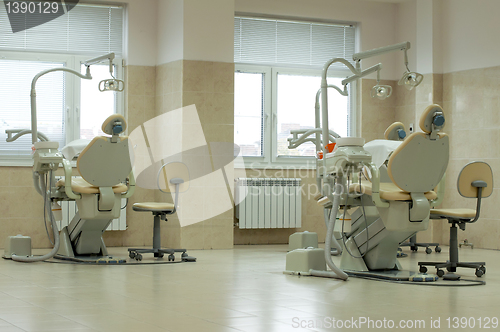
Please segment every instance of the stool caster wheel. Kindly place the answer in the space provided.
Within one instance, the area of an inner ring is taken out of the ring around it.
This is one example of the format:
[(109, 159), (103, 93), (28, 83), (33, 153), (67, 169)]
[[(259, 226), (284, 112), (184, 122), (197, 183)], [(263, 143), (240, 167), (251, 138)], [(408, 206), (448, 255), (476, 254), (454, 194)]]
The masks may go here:
[(426, 273), (428, 271), (427, 267), (423, 266), (420, 266), (419, 271), (421, 273)]
[(486, 273), (486, 269), (485, 266), (481, 266), (480, 268), (482, 271), (484, 275)]
[(409, 247), (412, 249), (410, 250), (415, 252), (418, 251), (418, 247), (414, 246)]
[(154, 257), (163, 258), (164, 257), (164, 253), (158, 252), (159, 253), (154, 253)]
[(142, 257), (143, 258), (141, 254), (137, 253), (135, 256), (135, 259), (138, 261), (142, 261)]
[(132, 260), (133, 259), (136, 257), (136, 252), (132, 251), (129, 252), (129, 256)]
[(175, 261), (175, 255), (174, 254), (170, 254), (168, 257), (168, 261)]
[(181, 256), (181, 258), (189, 257), (187, 256), (189, 255), (185, 252), (183, 252)]
[(478, 277), (480, 277), (484, 274), (482, 269), (481, 268), (477, 268), (479, 269), (476, 269), (475, 275)]
[(440, 253), (442, 251), (441, 247), (437, 246), (436, 248), (435, 246), (435, 251), (436, 253)]
[(428, 247), (427, 247), (425, 251), (427, 255), (428, 254), (431, 254), (432, 253), (432, 249)]
[(443, 277), (445, 273), (443, 270), (439, 269), (438, 268), (436, 273), (438, 277)]

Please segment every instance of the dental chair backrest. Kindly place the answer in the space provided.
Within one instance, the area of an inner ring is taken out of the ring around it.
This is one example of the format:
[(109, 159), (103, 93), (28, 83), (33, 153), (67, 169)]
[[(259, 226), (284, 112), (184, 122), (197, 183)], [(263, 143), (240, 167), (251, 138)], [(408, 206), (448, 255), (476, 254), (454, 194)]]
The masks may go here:
[(429, 105), (420, 118), (420, 127), (423, 132), (416, 132), (407, 137), (393, 153), (389, 159), (387, 172), (392, 182), (403, 191), (423, 193), (433, 190), (441, 180), (447, 168), (449, 156), (449, 136), (443, 133), (438, 132), (444, 128), (445, 117), (442, 108), (438, 105)]
[(112, 137), (102, 136), (98, 136), (94, 138), (80, 154), (77, 160), (77, 167), (80, 174), (84, 180), (97, 187), (111, 187), (124, 181), (130, 173), (132, 169), (128, 144), (128, 137), (120, 137), (119, 134), (126, 130), (126, 122), (124, 117), (118, 114), (114, 114), (107, 118), (102, 125), (102, 131)]

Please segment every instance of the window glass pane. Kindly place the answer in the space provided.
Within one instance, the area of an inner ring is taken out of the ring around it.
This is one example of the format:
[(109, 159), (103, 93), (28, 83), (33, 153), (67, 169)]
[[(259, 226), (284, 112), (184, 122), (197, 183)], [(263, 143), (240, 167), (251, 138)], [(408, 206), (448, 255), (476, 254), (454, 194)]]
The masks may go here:
[[(0, 83), (0, 152), (5, 155), (30, 155), (32, 142), (31, 135), (25, 135), (13, 142), (6, 142), (6, 129), (31, 129), (31, 112), (30, 93), (32, 80), (36, 74), (44, 70), (64, 66), (65, 63), (33, 61), (9, 60), (0, 60)], [(48, 73), (41, 77), (36, 83), (37, 103), (37, 130), (44, 134), (52, 141), (58, 141), (61, 148), (65, 144), (64, 89), (64, 75), (62, 71)]]
[[(315, 97), (321, 83), (321, 76), (309, 76), (282, 74), (277, 74), (277, 113), (278, 117), (277, 140), (277, 152), (278, 156), (314, 156), (316, 150), (315, 145), (311, 142), (305, 143), (295, 149), (288, 149), (288, 141), (286, 140), (290, 137), (290, 130), (307, 129), (315, 129)], [(347, 136), (349, 131), (348, 124), (348, 97), (343, 96), (333, 89), (329, 89), (328, 93), (329, 123), (329, 128), (334, 131), (342, 137)], [(328, 78), (328, 83), (341, 86), (341, 78)]]
[(239, 145), (243, 156), (263, 156), (263, 117), (264, 97), (263, 92), (264, 82), (264, 74), (260, 73), (249, 73), (235, 72), (235, 91), (234, 96), (235, 122), (234, 126), (235, 132), (234, 142)]
[[(101, 129), (102, 124), (105, 119), (116, 112), (116, 92), (110, 91), (100, 92), (98, 86), (101, 80), (112, 78), (109, 72), (109, 65), (92, 65), (90, 68), (93, 79), (91, 80), (81, 79), (81, 99), (80, 103), (81, 107), (80, 116), (80, 139), (92, 139), (96, 136), (105, 135)], [(85, 66), (82, 64), (82, 72), (85, 72)]]

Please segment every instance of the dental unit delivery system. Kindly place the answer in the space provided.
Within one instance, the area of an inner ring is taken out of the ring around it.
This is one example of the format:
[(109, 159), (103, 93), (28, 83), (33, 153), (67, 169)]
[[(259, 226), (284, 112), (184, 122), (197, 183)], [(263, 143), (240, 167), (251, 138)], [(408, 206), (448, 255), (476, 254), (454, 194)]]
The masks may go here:
[[(328, 129), (328, 88), (333, 88), (344, 96), (348, 95), (348, 84), (377, 71), (377, 85), (373, 87), (371, 95), (380, 99), (388, 97), (392, 92), (392, 87), (380, 85), (380, 71), (383, 67), (380, 63), (361, 71), (360, 60), (394, 51), (404, 51), (406, 71), (399, 83), (409, 89), (421, 84), (423, 75), (409, 71), (407, 53), (411, 43), (405, 42), (354, 54), (355, 67), (344, 58), (333, 58), (324, 65), (322, 73), (321, 87), (316, 96), (316, 129), (291, 131), (293, 137), (288, 139), (290, 148), (295, 148), (305, 142), (315, 142), (317, 157), (316, 161), (317, 183), (321, 193), (317, 198), (318, 204), (323, 205), (327, 233), (325, 241), (324, 262), (332, 271), (316, 270), (312, 267), (309, 271), (285, 271), (287, 272), (331, 277), (347, 280), (348, 274), (344, 271), (355, 272), (368, 272), (374, 270), (393, 270), (399, 268), (396, 258), (398, 244), (416, 232), (427, 228), (430, 205), (439, 203), (435, 196), (429, 204), (427, 193), (435, 188), (443, 177), (448, 158), (448, 143), (447, 136), (438, 133), (444, 124), (433, 125), (434, 118), (442, 116), (442, 110), (436, 105), (428, 110), (425, 121), (432, 123), (431, 130), (425, 135), (423, 145), (428, 143), (431, 157), (436, 153), (441, 154), (439, 168), (425, 188), (418, 187), (414, 193), (413, 183), (407, 185), (404, 181), (395, 182), (394, 186), (404, 198), (404, 203), (390, 203), (381, 196), (379, 168), (372, 163), (372, 156), (363, 147), (365, 139), (350, 137), (342, 138)], [(341, 81), (342, 88), (327, 84), (327, 71), (331, 65), (339, 62), (343, 64), (354, 74)], [(364, 169), (368, 169), (371, 176), (371, 186), (369, 191), (365, 188), (361, 191), (360, 172)], [(341, 269), (332, 262), (332, 245), (336, 250), (335, 254), (342, 254)], [(357, 208), (350, 224), (345, 217), (347, 208)], [(299, 261), (302, 254), (309, 255), (314, 253), (290, 252), (290, 260)], [(339, 218), (343, 227), (335, 227), (338, 211), (342, 206), (344, 215)], [(402, 215), (403, 220), (399, 225), (393, 226)], [(318, 100), (321, 96), (321, 122)], [(341, 235), (342, 243), (337, 242), (336, 234)], [(398, 155), (407, 155), (407, 149)], [(408, 214), (411, 220), (404, 221)], [(287, 270), (289, 265), (287, 254)], [(421, 180), (417, 178), (412, 182)]]
[[(113, 79), (101, 81), (99, 85), (108, 86), (100, 91), (123, 91), (117, 87), (124, 82), (116, 79), (112, 73), (114, 54), (110, 53), (84, 62), (86, 74), (64, 67), (50, 69), (40, 72), (33, 78), (31, 86), (31, 129), (6, 130), (8, 143), (24, 135), (31, 134), (33, 146), (33, 177), (35, 190), (44, 197), (44, 218), (49, 217), (54, 239), (54, 248), (48, 253), (41, 256), (19, 256), (12, 254), (13, 261), (32, 262), (50, 259), (58, 253), (69, 258), (73, 258), (78, 255), (108, 255), (101, 235), (112, 220), (119, 215), (121, 198), (128, 198), (133, 194), (135, 186), (128, 148), (128, 138), (117, 136), (126, 130), (126, 123), (123, 116), (116, 114), (107, 118), (101, 130), (112, 137), (98, 136), (89, 143), (78, 159), (77, 166), (82, 178), (72, 178), (72, 168), (71, 161), (64, 159), (57, 142), (50, 141), (47, 136), (37, 131), (36, 83), (42, 76), (51, 72), (62, 71), (70, 73), (84, 79), (92, 79), (89, 66), (108, 60)], [(70, 225), (62, 229), (59, 235), (51, 204), (66, 200), (76, 200), (79, 210)], [(62, 165), (66, 178), (57, 182), (54, 173)], [(122, 185), (125, 181), (129, 185)]]

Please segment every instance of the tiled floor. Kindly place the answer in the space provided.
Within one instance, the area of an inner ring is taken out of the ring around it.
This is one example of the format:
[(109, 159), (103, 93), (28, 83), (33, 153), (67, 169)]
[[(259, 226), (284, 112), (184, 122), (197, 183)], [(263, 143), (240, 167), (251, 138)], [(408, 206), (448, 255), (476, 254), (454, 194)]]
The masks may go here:
[[(346, 282), (323, 278), (290, 276), (282, 274), (285, 264), (286, 246), (237, 246), (232, 250), (189, 251), (191, 255), (198, 258), (197, 263), (115, 266), (100, 266), (41, 263), (24, 264), (0, 259), (0, 331), (118, 331), (122, 332), (191, 331), (215, 332), (234, 331), (341, 331), (390, 330), (382, 327), (368, 329), (367, 322), (360, 326), (363, 321), (373, 320), (371, 324), (395, 323), (394, 331), (458, 330), (448, 327), (447, 317), (473, 317), (467, 324), (475, 323), (475, 328), (457, 329), (464, 331), (478, 330), (479, 322), (484, 326), (489, 318), (500, 317), (500, 251), (463, 248), (459, 251), (463, 260), (486, 260), (488, 272), (482, 279), (488, 282), (485, 286), (461, 287), (439, 287), (395, 284), (351, 278)], [(414, 254), (405, 249), (409, 256), (400, 260), (404, 267), (416, 270), (416, 261), (423, 260), (447, 259), (447, 246), (442, 253), (426, 255), (422, 250)], [(401, 320), (423, 320), (426, 328), (396, 328)], [(352, 328), (336, 329), (330, 327), (333, 318), (357, 323)], [(111, 253), (126, 256), (126, 248), (110, 248)], [(475, 280), (474, 270), (463, 270), (460, 274)], [(431, 328), (431, 322), (440, 319), (440, 328)], [(489, 330), (495, 330), (491, 321)]]

